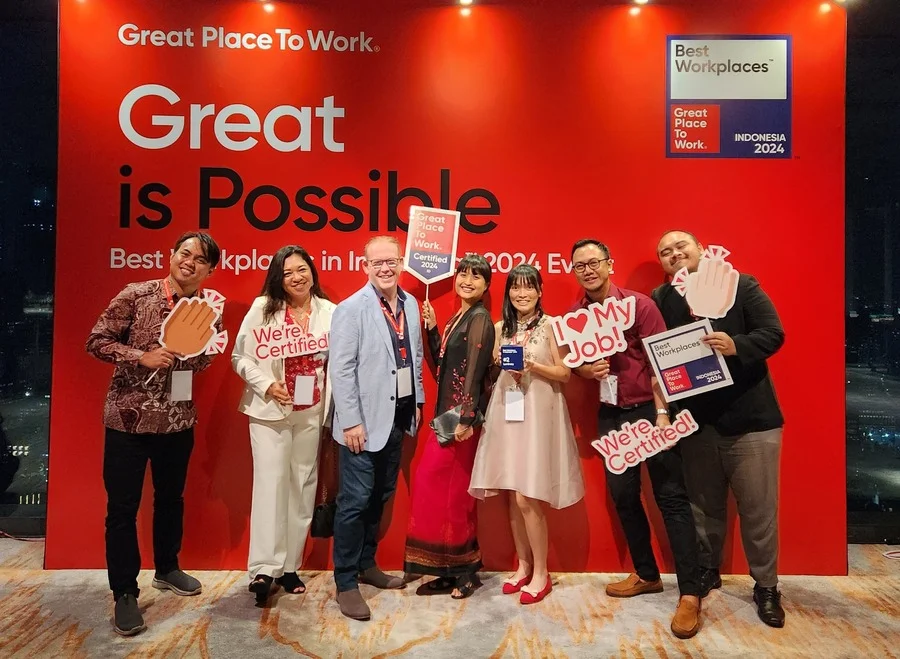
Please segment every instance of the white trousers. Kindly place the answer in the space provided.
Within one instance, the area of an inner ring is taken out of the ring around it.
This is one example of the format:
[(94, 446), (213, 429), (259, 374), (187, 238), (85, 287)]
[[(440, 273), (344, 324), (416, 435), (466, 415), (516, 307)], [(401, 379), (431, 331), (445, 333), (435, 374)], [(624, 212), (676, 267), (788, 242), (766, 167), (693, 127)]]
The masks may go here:
[(266, 421), (250, 417), (249, 427), (253, 460), (253, 482), (248, 569), (251, 580), (261, 573), (275, 578), (297, 570), (301, 562), (315, 504), (321, 424), (321, 404), (309, 409), (292, 412), (287, 418), (279, 421)]

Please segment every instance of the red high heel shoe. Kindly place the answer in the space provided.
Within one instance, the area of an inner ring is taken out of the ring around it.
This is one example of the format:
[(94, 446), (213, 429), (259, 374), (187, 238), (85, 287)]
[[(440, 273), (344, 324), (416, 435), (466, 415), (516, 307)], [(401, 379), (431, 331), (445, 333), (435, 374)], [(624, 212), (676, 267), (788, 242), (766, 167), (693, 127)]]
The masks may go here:
[(548, 576), (546, 586), (541, 591), (536, 594), (533, 594), (525, 590), (521, 590), (520, 603), (524, 605), (534, 604), (543, 600), (552, 590), (552, 581), (549, 575)]
[(517, 593), (521, 591), (522, 587), (528, 583), (531, 578), (531, 574), (518, 581), (514, 583), (504, 582), (502, 588), (502, 593), (508, 595)]

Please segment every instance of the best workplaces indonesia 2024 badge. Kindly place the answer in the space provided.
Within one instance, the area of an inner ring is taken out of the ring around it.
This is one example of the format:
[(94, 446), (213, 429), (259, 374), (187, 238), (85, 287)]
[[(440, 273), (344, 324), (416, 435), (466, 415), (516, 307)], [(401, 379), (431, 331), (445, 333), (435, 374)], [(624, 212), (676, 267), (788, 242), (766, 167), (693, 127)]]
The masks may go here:
[(667, 37), (667, 109), (666, 154), (674, 158), (788, 158), (791, 154), (791, 37), (782, 35), (738, 36), (710, 36), (685, 35)]

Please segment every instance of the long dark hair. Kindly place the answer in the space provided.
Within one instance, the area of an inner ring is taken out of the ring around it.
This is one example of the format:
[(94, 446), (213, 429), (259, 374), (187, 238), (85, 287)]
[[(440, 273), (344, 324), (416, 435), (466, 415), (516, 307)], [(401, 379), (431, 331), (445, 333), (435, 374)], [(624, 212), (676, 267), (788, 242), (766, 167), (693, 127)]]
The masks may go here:
[(329, 299), (322, 289), (319, 282), (319, 275), (313, 260), (305, 249), (296, 245), (288, 245), (279, 249), (272, 258), (260, 295), (266, 296), (267, 300), (264, 310), (264, 322), (268, 322), (273, 318), (274, 314), (285, 306), (287, 301), (287, 296), (284, 290), (284, 266), (286, 259), (293, 255), (298, 255), (307, 265), (311, 272), (313, 281), (310, 292), (312, 296), (324, 299)]
[[(535, 288), (538, 292), (542, 292), (542, 278), (540, 273), (534, 266), (527, 264), (519, 264), (508, 273), (505, 289), (502, 311), (503, 322), (501, 335), (505, 338), (512, 338), (516, 332), (518, 319), (518, 314), (510, 299), (510, 291), (513, 285), (517, 283)], [(529, 325), (529, 329), (535, 326), (544, 314), (541, 303), (541, 297), (539, 297), (536, 304), (536, 315), (534, 319)]]

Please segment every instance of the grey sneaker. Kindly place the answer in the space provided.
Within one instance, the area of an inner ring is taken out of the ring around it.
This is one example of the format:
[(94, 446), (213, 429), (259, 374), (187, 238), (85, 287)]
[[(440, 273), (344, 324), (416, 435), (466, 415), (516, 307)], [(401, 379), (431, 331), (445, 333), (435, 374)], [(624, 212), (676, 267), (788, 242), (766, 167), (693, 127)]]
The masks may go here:
[(123, 636), (133, 636), (138, 634), (146, 629), (146, 627), (135, 596), (129, 593), (121, 596), (115, 603), (114, 616), (114, 628), (116, 633)]
[(168, 589), (179, 595), (186, 596), (198, 595), (202, 590), (202, 585), (198, 580), (179, 569), (165, 574), (156, 573), (152, 582), (152, 587), (162, 590)]

